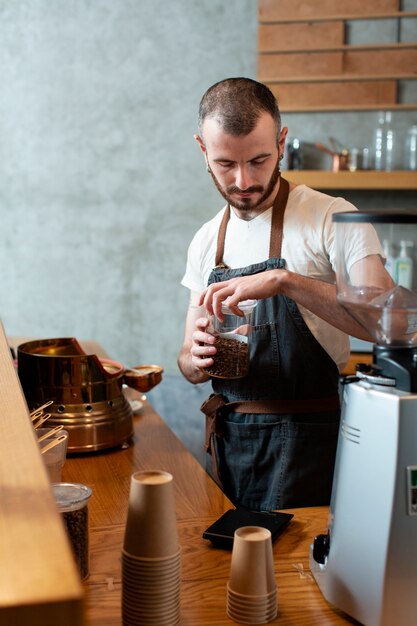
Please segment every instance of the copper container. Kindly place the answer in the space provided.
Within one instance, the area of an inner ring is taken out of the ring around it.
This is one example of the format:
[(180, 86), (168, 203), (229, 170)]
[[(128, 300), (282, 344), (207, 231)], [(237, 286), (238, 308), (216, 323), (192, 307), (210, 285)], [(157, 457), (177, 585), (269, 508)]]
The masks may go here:
[(118, 362), (100, 358), (94, 354), (86, 354), (75, 338), (56, 338), (30, 341), (19, 345), (17, 349), (18, 363), (18, 373), (29, 409), (33, 410), (50, 400), (54, 403), (47, 408), (51, 416), (48, 421), (48, 426), (62, 424), (69, 434), (68, 452), (86, 452), (115, 447), (124, 443), (133, 435), (132, 409), (122, 390), (124, 384), (141, 391), (147, 391), (160, 382), (163, 369), (157, 366), (139, 366), (130, 370)]

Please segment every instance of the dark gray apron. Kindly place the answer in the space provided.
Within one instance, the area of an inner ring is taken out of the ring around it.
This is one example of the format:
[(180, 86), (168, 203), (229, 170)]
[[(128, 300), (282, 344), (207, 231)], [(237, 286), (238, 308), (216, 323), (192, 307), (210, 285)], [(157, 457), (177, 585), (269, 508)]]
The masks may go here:
[[(340, 413), (338, 390), (339, 373), (335, 363), (314, 337), (305, 323), (295, 302), (285, 296), (279, 295), (259, 301), (253, 313), (253, 330), (250, 343), (250, 364), (248, 376), (238, 379), (211, 378), (214, 393), (200, 408), (206, 415), (206, 448), (210, 455), (207, 467), (234, 505), (259, 510), (267, 510), (328, 504), (330, 499)], [(219, 230), (215, 267), (210, 274), (208, 284), (233, 278), (285, 267), (285, 260), (281, 256), (283, 218), (289, 191), (288, 181), (281, 179), (280, 188), (274, 203), (271, 226), (270, 258), (264, 262), (237, 269), (227, 268), (223, 263), (224, 240), (230, 211), (228, 207)]]

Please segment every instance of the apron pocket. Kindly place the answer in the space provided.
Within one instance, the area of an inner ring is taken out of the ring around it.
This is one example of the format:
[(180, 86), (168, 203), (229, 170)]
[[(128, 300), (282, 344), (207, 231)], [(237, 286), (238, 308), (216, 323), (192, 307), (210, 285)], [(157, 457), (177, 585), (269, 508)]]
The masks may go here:
[[(271, 510), (283, 508), (324, 505), (329, 503), (330, 499), (338, 432), (338, 422), (326, 423), (308, 423), (285, 421), (276, 421), (277, 416), (263, 416), (270, 421), (261, 423), (239, 423), (227, 421), (223, 422), (223, 433), (221, 437), (215, 437), (215, 446), (220, 475), (225, 493), (235, 505), (255, 510)], [(248, 419), (259, 419), (259, 416), (244, 415)]]
[(319, 423), (286, 422), (286, 428), (284, 454), (282, 461), (283, 470), (286, 476), (285, 486), (280, 495), (287, 508), (305, 506), (329, 505), (331, 493), (339, 427), (339, 422)]

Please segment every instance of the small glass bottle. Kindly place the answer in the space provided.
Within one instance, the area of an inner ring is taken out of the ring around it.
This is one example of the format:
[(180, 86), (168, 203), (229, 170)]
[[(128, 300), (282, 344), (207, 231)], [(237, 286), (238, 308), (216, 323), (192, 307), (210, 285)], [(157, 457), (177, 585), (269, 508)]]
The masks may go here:
[(88, 502), (92, 494), (91, 488), (79, 483), (52, 483), (52, 489), (58, 510), (62, 515), (64, 523), (80, 575), (82, 581), (88, 577), (89, 573), (89, 542), (88, 519)]
[(395, 277), (397, 285), (411, 290), (413, 282), (413, 254), (408, 250), (414, 246), (414, 241), (410, 241), (400, 240), (400, 253), (396, 261)]
[(375, 170), (384, 171), (390, 171), (393, 169), (394, 159), (395, 137), (394, 129), (392, 127), (392, 113), (389, 111), (386, 112), (382, 111), (378, 113), (378, 124), (374, 134), (374, 166)]
[(409, 129), (407, 134), (406, 145), (405, 166), (405, 169), (415, 171), (417, 170), (417, 125), (412, 125)]

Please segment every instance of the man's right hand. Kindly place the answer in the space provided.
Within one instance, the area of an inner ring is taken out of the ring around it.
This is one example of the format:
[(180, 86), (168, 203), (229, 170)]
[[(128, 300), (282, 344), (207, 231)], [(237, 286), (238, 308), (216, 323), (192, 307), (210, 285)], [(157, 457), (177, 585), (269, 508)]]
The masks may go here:
[(208, 330), (210, 325), (210, 320), (205, 317), (200, 317), (195, 321), (196, 329), (192, 335), (192, 342), (190, 350), (191, 356), (191, 361), (192, 365), (200, 369), (204, 369), (213, 365), (213, 356), (215, 355), (216, 351), (215, 343), (216, 339)]

